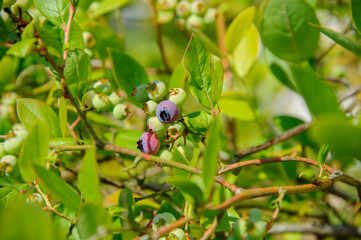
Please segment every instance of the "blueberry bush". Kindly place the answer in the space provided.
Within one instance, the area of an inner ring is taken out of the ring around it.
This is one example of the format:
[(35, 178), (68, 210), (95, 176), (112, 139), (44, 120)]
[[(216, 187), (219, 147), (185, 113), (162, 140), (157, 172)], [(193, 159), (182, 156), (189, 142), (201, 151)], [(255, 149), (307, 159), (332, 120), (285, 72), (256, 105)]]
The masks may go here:
[(0, 240), (115, 239), (161, 239), (165, 240), (206, 239), (361, 239), (361, 105), (359, 93), (361, 89), (361, 1), (287, 0), (62, 0), (0, 0)]

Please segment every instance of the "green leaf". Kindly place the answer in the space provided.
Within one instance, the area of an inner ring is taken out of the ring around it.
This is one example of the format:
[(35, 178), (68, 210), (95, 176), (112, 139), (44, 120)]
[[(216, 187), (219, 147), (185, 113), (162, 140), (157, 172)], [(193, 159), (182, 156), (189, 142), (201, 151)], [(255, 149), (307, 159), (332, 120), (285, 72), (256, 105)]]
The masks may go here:
[(39, 25), (37, 25), (36, 28), (42, 41), (46, 47), (49, 54), (50, 55), (55, 59), (57, 63), (63, 63), (63, 57), (62, 44), (60, 40), (56, 38), (56, 33), (47, 29), (46, 28)]
[(259, 53), (260, 47), (260, 38), (259, 33), (255, 25), (253, 23), (247, 30), (244, 34), (244, 36), (236, 47), (233, 53), (234, 67), (238, 75), (242, 77), (245, 77), (252, 67), (257, 59)]
[(199, 132), (206, 132), (208, 128), (213, 121), (214, 119), (211, 113), (204, 111), (197, 111), (188, 114), (184, 117), (186, 121), (194, 131)]
[(14, 240), (20, 239), (23, 240), (66, 240), (66, 229), (57, 225), (53, 222), (53, 218), (50, 218), (48, 214), (39, 207), (28, 204), (17, 204), (16, 206), (6, 209), (0, 216), (0, 227), (1, 239)]
[(90, 18), (92, 18), (93, 19), (108, 13), (113, 11), (123, 6), (129, 2), (129, 0), (103, 0), (105, 1), (101, 1), (95, 10), (90, 12), (89, 14)]
[(68, 86), (74, 98), (77, 99), (79, 93), (85, 88), (88, 83), (89, 78), (91, 71), (91, 66), (90, 59), (89, 55), (80, 49), (74, 49), (76, 50), (69, 51), (64, 70), (64, 76)]
[(37, 120), (34, 124), (30, 130), (29, 129), (29, 133), (23, 142), (22, 147), (20, 154), (19, 161), (19, 166), (20, 172), (22, 176), (25, 181), (30, 182), (37, 180), (32, 168), (33, 164), (45, 167), (46, 163), (46, 160), (48, 152), (48, 148), (50, 137), (48, 129), (42, 120)]
[(316, 28), (317, 28), (324, 34), (330, 38), (338, 44), (352, 53), (360, 57), (361, 57), (361, 46), (359, 43), (345, 35), (341, 34), (336, 32), (331, 29), (325, 28), (321, 26), (315, 25), (311, 25)]
[(256, 10), (254, 6), (250, 6), (252, 7), (247, 8), (240, 13), (232, 22), (228, 28), (226, 32), (225, 39), (225, 44), (227, 49), (229, 53), (232, 53), (239, 43), (244, 36), (245, 33), (251, 25), (254, 19)]
[(260, 30), (263, 42), (275, 55), (283, 59), (294, 62), (300, 62), (309, 59), (313, 54), (318, 46), (319, 32), (308, 24), (311, 23), (318, 24), (318, 21), (312, 8), (305, 2), (301, 0), (269, 0), (265, 9)]
[(214, 181), (214, 177), (217, 175), (218, 157), (220, 148), (219, 127), (219, 118), (216, 118), (212, 126), (211, 126), (207, 135), (207, 139), (208, 139), (203, 159), (202, 170), (203, 184), (204, 182), (206, 197), (210, 194)]
[(333, 91), (328, 87), (324, 81), (317, 76), (313, 69), (309, 66), (303, 67), (299, 67), (295, 65), (292, 69), (299, 93), (303, 96), (310, 111), (310, 112), (316, 116), (327, 113), (341, 113), (338, 107), (337, 99)]
[(102, 124), (100, 125), (108, 126), (116, 128), (120, 127), (119, 126), (118, 124), (110, 120), (108, 117), (104, 116), (101, 114), (94, 111), (88, 111), (86, 114), (87, 118), (93, 123)]
[(64, 137), (66, 137), (67, 127), (67, 110), (66, 99), (63, 97), (62, 97), (58, 99), (59, 107), (59, 118), (60, 126), (63, 138)]
[(223, 55), (220, 50), (216, 43), (207, 36), (204, 32), (199, 29), (195, 28), (192, 28), (191, 31), (195, 33), (202, 42), (207, 50), (212, 54), (218, 57), (220, 57)]
[(263, 216), (262, 212), (258, 209), (253, 208), (253, 209), (250, 210), (250, 213), (248, 221), (252, 223), (259, 222), (257, 221), (262, 221), (263, 217)]
[(361, 128), (351, 123), (351, 121), (348, 121), (335, 115), (329, 115), (318, 119), (316, 126), (311, 129), (313, 138), (320, 144), (327, 144), (330, 148), (336, 155), (350, 157), (354, 157), (361, 160), (361, 153), (359, 147), (361, 143)]
[[(17, 69), (17, 65), (12, 56), (3, 56), (0, 60), (0, 68), (1, 70), (0, 83), (8, 83), (13, 81), (14, 79), (15, 81), (15, 73)], [(1, 90), (4, 87), (0, 87)]]
[[(179, 163), (186, 164), (184, 165), (189, 165), (189, 162), (187, 160), (180, 152), (177, 148), (174, 148), (172, 152), (172, 154), (173, 160)], [(181, 169), (175, 168), (173, 168), (174, 175), (177, 176), (183, 176), (185, 177), (189, 175), (190, 174), (186, 171)]]
[(70, 2), (69, 0), (34, 0), (34, 3), (37, 9), (51, 22), (55, 25), (61, 28), (66, 27), (69, 18)]
[(61, 136), (61, 130), (59, 124), (59, 120), (56, 114), (52, 108), (44, 103), (34, 99), (27, 98), (17, 99), (17, 113), (20, 120), (23, 125), (28, 129), (30, 129), (38, 119), (42, 121), (46, 126), (51, 135), (53, 138)]
[(168, 83), (168, 87), (169, 89), (178, 88), (184, 88), (185, 82), (188, 74), (184, 68), (183, 67), (182, 63), (179, 63), (174, 69), (172, 74)]
[[(278, 128), (284, 132), (299, 125), (304, 123), (304, 121), (298, 118), (291, 116), (281, 115), (273, 118), (273, 121)], [(305, 145), (312, 146), (312, 144), (310, 140), (307, 136), (306, 132), (303, 132), (291, 138), (293, 139), (300, 142)]]
[(142, 105), (136, 101), (134, 97), (130, 95), (132, 94), (134, 88), (142, 84), (148, 84), (149, 80), (147, 75), (143, 67), (136, 61), (128, 55), (124, 53), (114, 50), (109, 51), (111, 57), (111, 61), (114, 75), (114, 77), (118, 86), (125, 91), (131, 101), (138, 106), (141, 107)]
[(322, 168), (324, 165), (330, 150), (328, 145), (324, 144), (323, 144), (320, 149), (318, 153), (318, 157), (317, 158), (319, 167)]
[(117, 133), (114, 140), (114, 144), (117, 146), (129, 149), (136, 150), (137, 150), (137, 143), (136, 143), (144, 132), (142, 131), (126, 129), (120, 129)]
[(26, 198), (30, 194), (35, 190), (31, 189), (27, 193), (23, 194), (18, 191), (22, 190), (26, 190), (29, 189), (31, 185), (27, 184), (16, 184), (18, 185), (10, 186), (5, 186), (1, 188), (0, 189), (0, 213), (3, 208), (8, 208), (15, 205), (16, 203), (21, 202), (25, 202)]
[(80, 196), (77, 194), (75, 190), (66, 183), (57, 175), (55, 173), (44, 168), (36, 165), (33, 166), (33, 167), (37, 175), (41, 180), (42, 182), (50, 192), (60, 200), (62, 204), (63, 204), (69, 209), (75, 212), (77, 212), (79, 209), (81, 202)]
[[(100, 227), (106, 228), (104, 230), (110, 229), (111, 225), (111, 219), (108, 212), (103, 208), (98, 205), (87, 203), (89, 204), (85, 204), (80, 213), (79, 218), (79, 219), (76, 225), (80, 236), (80, 239), (91, 239), (92, 236), (96, 234)], [(100, 239), (112, 239), (112, 235), (108, 235), (107, 237)]]
[(118, 201), (119, 206), (123, 208), (122, 217), (125, 221), (134, 221), (135, 216), (134, 215), (135, 209), (135, 205), (133, 195), (131, 191), (127, 188), (124, 188), (121, 192), (119, 196)]
[(219, 102), (219, 106), (222, 113), (226, 114), (240, 120), (245, 121), (252, 121), (256, 118), (255, 117), (254, 113), (248, 101), (243, 98), (239, 97), (231, 97), (223, 96), (223, 94)]
[(30, 39), (25, 39), (18, 42), (13, 45), (6, 53), (8, 55), (12, 55), (17, 57), (24, 58), (30, 53), (36, 41), (35, 37)]
[(357, 0), (351, 0), (351, 12), (353, 21), (358, 31), (361, 33), (361, 1)]
[(222, 88), (223, 80), (223, 67), (221, 62), (219, 58), (208, 53), (201, 42), (193, 33), (190, 42), (186, 50), (183, 60), (183, 64), (185, 68), (190, 74), (190, 78), (188, 81), (188, 87), (193, 95), (199, 100), (200, 104), (209, 109), (213, 111), (220, 97)]
[(192, 204), (198, 204), (203, 202), (203, 193), (200, 187), (196, 184), (192, 182), (189, 178), (182, 176), (174, 176), (172, 177), (168, 177), (163, 180), (166, 181), (166, 182), (178, 188), (182, 193), (185, 198), (186, 199)]
[(73, 19), (71, 25), (69, 36), (69, 49), (71, 50), (77, 48), (84, 50), (85, 46), (83, 37), (82, 30), (77, 22)]
[(96, 154), (95, 147), (93, 146), (87, 150), (85, 155), (83, 158), (81, 166), (78, 175), (78, 180), (79, 188), (86, 202), (93, 203), (97, 204), (101, 206), (103, 202), (101, 193), (97, 165)]

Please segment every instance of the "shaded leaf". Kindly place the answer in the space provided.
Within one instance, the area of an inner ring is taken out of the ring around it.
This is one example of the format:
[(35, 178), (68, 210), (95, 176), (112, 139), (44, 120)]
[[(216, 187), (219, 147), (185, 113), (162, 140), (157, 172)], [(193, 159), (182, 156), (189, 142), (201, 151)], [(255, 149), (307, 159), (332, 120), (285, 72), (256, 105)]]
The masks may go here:
[[(172, 152), (172, 156), (174, 161), (187, 165), (189, 165), (189, 162), (187, 160), (181, 153), (177, 148), (174, 148)], [(177, 176), (183, 176), (185, 177), (189, 175), (189, 173), (185, 170), (180, 169), (176, 168), (173, 168), (174, 175)]]
[(23, 142), (22, 147), (20, 154), (19, 161), (19, 166), (20, 172), (22, 176), (25, 181), (30, 182), (37, 180), (32, 168), (33, 164), (45, 167), (48, 152), (48, 148), (50, 137), (48, 129), (42, 120), (37, 120), (29, 131), (29, 133)]
[(16, 56), (21, 58), (25, 58), (31, 51), (36, 41), (35, 37), (30, 39), (25, 39), (18, 42), (13, 45), (6, 53), (7, 55), (11, 55)]
[(186, 121), (194, 131), (199, 132), (206, 132), (208, 128), (213, 121), (214, 119), (211, 113), (204, 111), (197, 111), (188, 114), (184, 117)]
[(3, 208), (8, 208), (12, 206), (13, 206), (19, 202), (25, 202), (26, 199), (28, 195), (32, 193), (34, 189), (29, 190), (27, 193), (23, 194), (18, 191), (22, 190), (26, 190), (31, 186), (28, 184), (17, 184), (13, 186), (5, 186), (1, 188), (0, 189), (0, 213)]
[(103, 0), (105, 1), (101, 1), (98, 6), (94, 10), (89, 13), (91, 19), (92, 18), (96, 18), (103, 15), (113, 11), (123, 6), (129, 2), (129, 0)]
[(95, 147), (93, 146), (87, 150), (82, 160), (82, 163), (78, 175), (78, 180), (79, 188), (86, 202), (93, 203), (97, 204), (101, 206), (103, 202), (102, 195), (100, 189), (99, 174), (98, 176), (97, 161)]
[(361, 1), (357, 0), (351, 0), (351, 12), (353, 21), (358, 31), (361, 33)]
[(192, 204), (198, 204), (203, 202), (203, 196), (202, 191), (197, 184), (193, 183), (189, 178), (182, 176), (175, 176), (173, 177), (166, 177), (165, 181), (174, 186), (178, 188), (182, 193), (185, 198), (186, 199)]
[(240, 120), (245, 121), (251, 121), (255, 119), (255, 116), (253, 111), (248, 101), (244, 99), (240, 98), (238, 98), (222, 96), (219, 102), (219, 106), (222, 113), (226, 114)]

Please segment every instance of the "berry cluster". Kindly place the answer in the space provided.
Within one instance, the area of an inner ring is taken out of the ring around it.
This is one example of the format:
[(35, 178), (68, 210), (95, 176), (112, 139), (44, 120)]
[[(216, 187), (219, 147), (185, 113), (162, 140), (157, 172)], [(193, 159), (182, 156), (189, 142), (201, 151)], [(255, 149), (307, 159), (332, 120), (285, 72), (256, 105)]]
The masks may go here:
[[(216, 18), (217, 12), (216, 8), (212, 8), (208, 6), (207, 2), (203, 0), (192, 0), (194, 1), (186, 0), (182, 0), (178, 2), (177, 0), (157, 0), (157, 7), (159, 11), (159, 16), (171, 16), (176, 18), (177, 22), (182, 28), (185, 27), (189, 29), (196, 28), (201, 29), (207, 25), (213, 24)], [(159, 18), (160, 22), (162, 23), (162, 18)]]
[(168, 92), (165, 85), (162, 81), (156, 80), (148, 84), (143, 84), (135, 88), (132, 96), (134, 96), (138, 102), (142, 103), (144, 112), (149, 115), (147, 122), (148, 131), (142, 134), (138, 142), (138, 149), (145, 153), (154, 155), (157, 154), (162, 158), (171, 160), (172, 158), (171, 150), (175, 145), (181, 153), (188, 159), (192, 159), (193, 155), (192, 149), (194, 146), (190, 141), (186, 141), (186, 136), (190, 131), (185, 124), (181, 115), (181, 107), (185, 102), (187, 94), (182, 88), (176, 88), (172, 89)]
[(28, 134), (28, 132), (22, 125), (16, 124), (13, 130), (9, 132), (6, 136), (5, 142), (0, 143), (0, 170), (6, 173), (7, 174), (14, 172), (14, 169), (17, 163), (17, 159), (22, 146), (22, 144), (25, 138)]
[(83, 99), (83, 103), (86, 109), (89, 110), (93, 108), (99, 111), (105, 112), (112, 111), (114, 117), (119, 120), (123, 120), (127, 118), (131, 115), (131, 111), (128, 105), (124, 104), (124, 95), (119, 91), (112, 91), (111, 85), (109, 83), (107, 79), (101, 79), (93, 84), (92, 89), (84, 94)]

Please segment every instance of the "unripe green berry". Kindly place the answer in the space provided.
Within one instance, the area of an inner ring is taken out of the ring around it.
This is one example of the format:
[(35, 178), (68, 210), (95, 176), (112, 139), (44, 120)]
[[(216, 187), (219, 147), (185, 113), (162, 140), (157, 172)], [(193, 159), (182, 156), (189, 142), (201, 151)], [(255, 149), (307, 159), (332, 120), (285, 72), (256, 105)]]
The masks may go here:
[(13, 111), (12, 112), (12, 107), (7, 105), (1, 104), (0, 107), (0, 117), (1, 119), (5, 119), (10, 118)]
[(163, 123), (159, 121), (157, 117), (153, 116), (155, 117), (150, 117), (147, 119), (147, 123), (148, 129), (149, 129), (158, 134), (160, 135), (164, 134), (167, 131), (168, 125)]
[(136, 101), (143, 104), (145, 102), (149, 100), (149, 98), (146, 89), (149, 86), (146, 84), (142, 84), (137, 87), (133, 89), (133, 93), (131, 95), (136, 98)]
[(187, 1), (181, 1), (177, 4), (176, 8), (176, 12), (177, 16), (184, 18), (190, 15), (191, 13), (190, 7), (191, 9), (191, 7), (189, 2)]
[(189, 161), (191, 161), (193, 158), (193, 148), (192, 148), (188, 146), (178, 146), (177, 148), (179, 151), (183, 156), (184, 157)]
[(171, 224), (171, 223), (176, 221), (176, 219), (171, 213), (165, 212), (166, 213), (157, 214), (153, 219), (152, 223), (152, 227), (153, 231), (157, 231), (159, 227), (165, 226)]
[(0, 159), (4, 156), (5, 156), (6, 153), (4, 149), (4, 143), (0, 143)]
[(173, 229), (169, 234), (167, 238), (167, 240), (186, 240), (186, 238), (185, 234), (183, 230), (179, 228), (175, 228), (177, 229)]
[(111, 93), (109, 97), (109, 99), (114, 106), (118, 104), (123, 102), (124, 98), (120, 91), (115, 91)]
[(14, 131), (13, 131), (16, 136), (20, 136), (24, 139), (27, 137), (28, 133), (28, 131), (24, 129), (19, 129), (15, 128)]
[(185, 103), (187, 95), (185, 91), (181, 88), (174, 88), (170, 90), (169, 95), (169, 101), (171, 101), (177, 105), (179, 107), (183, 105)]
[(12, 155), (6, 155), (2, 157), (0, 162), (7, 165), (13, 166), (15, 165), (17, 161), (16, 156)]
[(101, 80), (100, 80), (94, 83), (93, 87), (95, 92), (98, 93), (102, 93), (107, 95), (111, 93), (112, 89), (111, 91), (111, 86), (108, 81), (109, 80), (103, 79)]
[(204, 23), (207, 24), (213, 24), (215, 21), (217, 14), (217, 9), (213, 8), (209, 8), (206, 13), (204, 17)]
[(160, 150), (159, 154), (159, 158), (167, 160), (170, 160), (168, 161), (172, 160), (172, 154), (169, 150), (165, 149), (161, 150)]
[(165, 85), (162, 81), (156, 80), (148, 84), (147, 89), (146, 87), (148, 98), (154, 101), (159, 101), (163, 99), (167, 93), (167, 90)]
[(33, 194), (29, 194), (26, 200), (27, 205), (28, 204), (31, 204), (36, 205), (42, 207), (44, 206), (44, 200), (42, 196), (38, 193), (31, 193)]
[(192, 13), (192, 14), (196, 14), (197, 15), (202, 16), (206, 13), (207, 7), (206, 2), (202, 0), (193, 0), (191, 4), (190, 9)]
[(169, 126), (167, 133), (168, 136), (168, 140), (180, 138), (179, 137), (182, 135), (184, 130), (184, 126), (181, 124), (177, 123), (173, 123), (173, 124)]
[(156, 114), (156, 110), (158, 103), (152, 100), (150, 100), (143, 104), (144, 107), (142, 108), (145, 113), (150, 115), (153, 116)]
[(93, 90), (91, 90), (87, 92), (83, 95), (82, 100), (82, 102), (85, 108), (87, 109), (91, 109), (93, 106), (93, 102), (92, 104), (93, 99), (96, 94), (97, 93)]
[(194, 28), (201, 29), (203, 27), (204, 21), (203, 23), (203, 18), (197, 15), (193, 14), (187, 18), (186, 26), (190, 29)]
[(157, 0), (156, 5), (159, 10), (165, 11), (174, 10), (177, 4), (177, 0)]
[(18, 94), (15, 92), (7, 92), (2, 94), (2, 100), (1, 98), (2, 103), (8, 106), (12, 106), (15, 105), (16, 101), (17, 97), (18, 99)]
[(11, 154), (15, 154), (19, 153), (23, 142), (24, 138), (20, 136), (16, 136), (14, 137), (8, 138), (4, 143), (4, 149), (7, 153)]
[(99, 93), (95, 95), (92, 100), (92, 103), (95, 109), (99, 111), (106, 111), (110, 109), (111, 103), (108, 96), (104, 94)]
[(92, 33), (85, 31), (84, 30), (83, 35), (84, 41), (87, 48), (92, 48), (95, 46), (96, 42), (96, 38), (95, 37)]
[(123, 120), (127, 118), (131, 115), (131, 113), (130, 109), (128, 105), (125, 105), (121, 103), (119, 104), (117, 104), (113, 109), (113, 115), (116, 119), (121, 120)]

